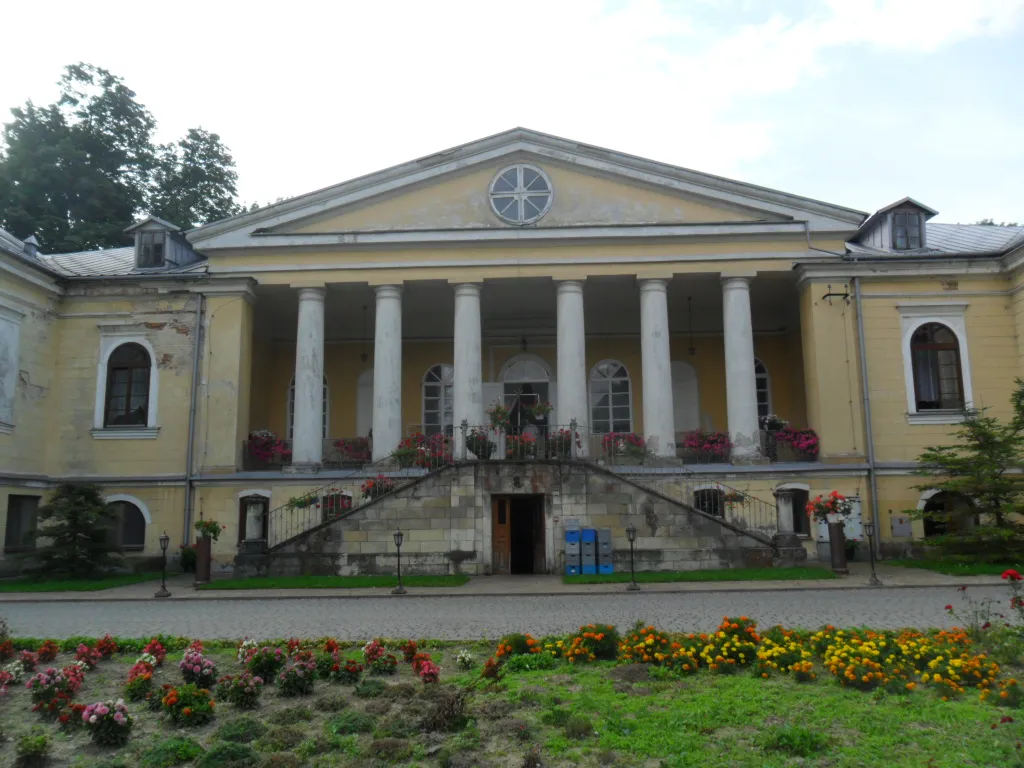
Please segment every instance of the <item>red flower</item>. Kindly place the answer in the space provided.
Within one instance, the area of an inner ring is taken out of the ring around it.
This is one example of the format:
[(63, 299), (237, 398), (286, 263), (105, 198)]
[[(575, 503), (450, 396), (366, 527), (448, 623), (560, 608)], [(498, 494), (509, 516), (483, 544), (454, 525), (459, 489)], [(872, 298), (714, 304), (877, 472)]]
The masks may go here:
[(1003, 580), (1017, 581), (1021, 581), (1024, 577), (1014, 569), (1009, 569), (1004, 571), (1002, 575)]
[(953, 606), (951, 604), (947, 604), (945, 607), (946, 612), (947, 611), (951, 611), (953, 610)]

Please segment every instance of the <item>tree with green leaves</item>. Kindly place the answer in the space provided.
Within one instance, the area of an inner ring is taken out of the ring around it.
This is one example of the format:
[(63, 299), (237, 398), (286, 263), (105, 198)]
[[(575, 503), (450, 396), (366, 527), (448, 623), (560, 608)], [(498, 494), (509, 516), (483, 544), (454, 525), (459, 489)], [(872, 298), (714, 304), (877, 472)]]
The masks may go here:
[(154, 178), (154, 190), (149, 209), (152, 214), (186, 229), (231, 216), (243, 210), (235, 201), (237, 176), (232, 156), (217, 134), (199, 128), (189, 130), (187, 136), (178, 142), (160, 147)]
[(42, 108), (30, 103), (12, 110), (13, 120), (4, 126), (0, 148), (0, 226), (23, 238), (35, 233), (44, 252), (61, 252), (128, 245), (124, 230), (143, 214), (152, 213), (188, 228), (234, 214), (236, 173), (233, 159), (216, 134), (194, 128), (178, 143), (158, 147), (153, 144), (156, 121), (119, 76), (86, 63), (65, 67), (56, 103)]
[(106, 504), (98, 486), (87, 484), (68, 484), (59, 486), (50, 501), (38, 510), (38, 518), (41, 524), (35, 532), (36, 537), (45, 541), (44, 545), (37, 548), (34, 556), (38, 564), (39, 574), (47, 576), (66, 576), (74, 578), (89, 578), (118, 563), (116, 556), (120, 551), (114, 542), (113, 529), (117, 521), (117, 514)]
[(996, 224), (992, 218), (984, 218), (974, 223), (977, 225), (992, 226), (1006, 226), (1015, 227), (1020, 225), (1015, 221), (1006, 221)]
[(1019, 474), (1024, 462), (1024, 380), (1018, 379), (1011, 399), (1014, 415), (1007, 423), (986, 414), (987, 409), (965, 411), (963, 421), (953, 433), (958, 443), (926, 448), (917, 459), (921, 467), (915, 474), (927, 477), (929, 482), (916, 486), (919, 491), (934, 490), (967, 500), (978, 523), (965, 525), (948, 509), (910, 510), (907, 514), (945, 524), (945, 534), (929, 538), (929, 542), (946, 555), (965, 557), (973, 560), (998, 562), (1015, 561), (1024, 555), (1024, 525), (1021, 521), (1024, 510), (1024, 476)]

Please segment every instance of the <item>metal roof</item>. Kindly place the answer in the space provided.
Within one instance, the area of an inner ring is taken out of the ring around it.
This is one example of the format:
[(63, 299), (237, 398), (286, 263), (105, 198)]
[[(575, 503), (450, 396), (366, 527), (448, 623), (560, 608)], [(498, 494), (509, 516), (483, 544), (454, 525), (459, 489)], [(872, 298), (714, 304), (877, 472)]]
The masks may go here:
[(919, 256), (944, 256), (999, 255), (1019, 246), (1024, 246), (1024, 227), (949, 224), (928, 222), (926, 226), (926, 239), (927, 247), (909, 250), (886, 251), (859, 243), (851, 242), (847, 243), (848, 251), (853, 254), (892, 257)]
[(25, 244), (3, 228), (0, 228), (0, 248), (14, 255), (21, 256), (25, 256)]
[(135, 269), (135, 248), (130, 247), (113, 248), (57, 254), (37, 254), (38, 261), (63, 276), (87, 276), (124, 275), (132, 273)]

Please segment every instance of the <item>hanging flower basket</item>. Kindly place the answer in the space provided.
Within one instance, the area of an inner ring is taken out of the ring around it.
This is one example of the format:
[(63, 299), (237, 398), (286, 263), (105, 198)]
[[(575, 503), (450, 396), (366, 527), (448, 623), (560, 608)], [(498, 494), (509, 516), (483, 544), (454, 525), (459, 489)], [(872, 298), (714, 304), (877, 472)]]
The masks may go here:
[(496, 403), (495, 405), (486, 410), (492, 429), (508, 431), (511, 426), (511, 411), (506, 407)]

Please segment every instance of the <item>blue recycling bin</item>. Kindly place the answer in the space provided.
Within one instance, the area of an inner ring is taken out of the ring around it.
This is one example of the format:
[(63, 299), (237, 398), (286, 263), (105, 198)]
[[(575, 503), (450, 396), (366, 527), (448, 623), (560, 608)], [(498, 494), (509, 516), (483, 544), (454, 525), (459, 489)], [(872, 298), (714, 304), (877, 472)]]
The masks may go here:
[(596, 575), (597, 571), (597, 566), (593, 564), (584, 564), (582, 568), (582, 573), (585, 575)]
[(579, 543), (581, 540), (581, 533), (580, 529), (576, 528), (577, 529), (565, 529), (565, 541), (568, 543)]
[(614, 573), (614, 568), (613, 564), (609, 563), (603, 563), (598, 566), (598, 570), (599, 574), (604, 575), (610, 575)]
[(579, 566), (575, 564), (567, 564), (565, 570), (566, 575), (571, 576), (576, 576), (580, 574)]
[(597, 539), (597, 531), (594, 529), (582, 529), (582, 541), (585, 543), (589, 542), (596, 543)]

